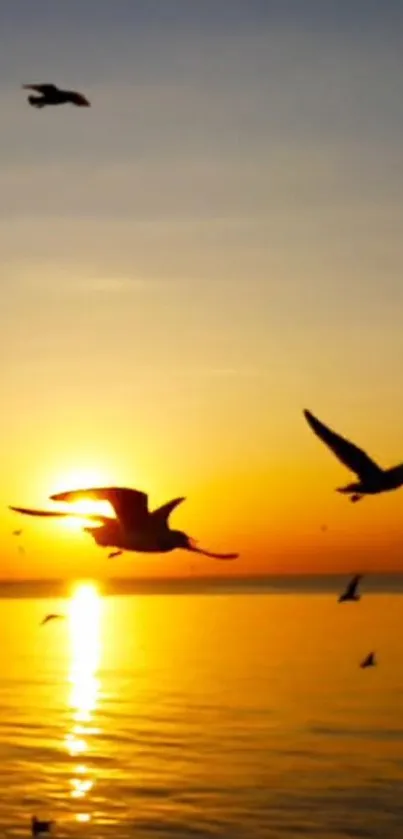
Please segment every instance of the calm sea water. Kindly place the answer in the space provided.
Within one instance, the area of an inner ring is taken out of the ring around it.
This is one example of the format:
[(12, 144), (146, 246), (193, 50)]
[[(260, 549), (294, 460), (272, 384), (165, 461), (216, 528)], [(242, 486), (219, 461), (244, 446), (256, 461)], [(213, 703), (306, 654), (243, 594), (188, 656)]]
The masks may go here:
[[(95, 837), (211, 837), (258, 839), (302, 837), (373, 837), (402, 839), (403, 827), (403, 595), (368, 593), (359, 604), (338, 605), (333, 594), (178, 595), (101, 597), (96, 588), (81, 583), (69, 599), (0, 599), (0, 836), (27, 836), (31, 814), (56, 819), (58, 836)], [(357, 663), (373, 648), (379, 655), (379, 667), (362, 671)], [(48, 612), (62, 612), (68, 618), (40, 628), (41, 618)]]

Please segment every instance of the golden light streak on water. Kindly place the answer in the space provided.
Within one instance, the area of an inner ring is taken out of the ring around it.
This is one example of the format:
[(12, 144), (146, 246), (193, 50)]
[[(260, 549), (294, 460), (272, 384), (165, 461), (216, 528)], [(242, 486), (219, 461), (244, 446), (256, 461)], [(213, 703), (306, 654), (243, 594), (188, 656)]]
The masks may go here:
[[(81, 759), (74, 767), (74, 774), (70, 781), (70, 796), (74, 799), (84, 799), (93, 788), (95, 783), (91, 766), (81, 760), (85, 756), (90, 761), (91, 754), (94, 750), (94, 738), (100, 731), (94, 724), (94, 713), (96, 709), (100, 685), (97, 675), (101, 656), (101, 623), (102, 599), (95, 584), (91, 583), (79, 583), (73, 593), (69, 606), (70, 652), (70, 661), (69, 680), (71, 687), (68, 703), (72, 713), (71, 727), (65, 738), (65, 745), (70, 757)], [(77, 813), (75, 817), (78, 822), (89, 822), (91, 818), (89, 813)]]

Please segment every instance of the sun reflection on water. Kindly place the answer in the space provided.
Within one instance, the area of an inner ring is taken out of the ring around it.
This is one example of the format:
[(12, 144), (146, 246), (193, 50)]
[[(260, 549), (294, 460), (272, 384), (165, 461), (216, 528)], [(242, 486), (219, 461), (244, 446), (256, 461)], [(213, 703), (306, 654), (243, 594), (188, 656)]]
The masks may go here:
[[(69, 698), (69, 706), (72, 711), (72, 722), (71, 727), (65, 738), (66, 749), (72, 758), (79, 758), (79, 762), (74, 767), (74, 775), (70, 781), (71, 788), (70, 795), (73, 799), (84, 799), (93, 787), (95, 782), (89, 762), (94, 746), (93, 736), (98, 734), (99, 730), (94, 724), (94, 713), (97, 703), (100, 684), (97, 677), (101, 653), (101, 611), (102, 599), (95, 585), (91, 583), (82, 583), (77, 586), (71, 598), (69, 610), (70, 644), (70, 663), (69, 680), (71, 687)], [(81, 822), (90, 821), (90, 813), (76, 813), (76, 820)]]

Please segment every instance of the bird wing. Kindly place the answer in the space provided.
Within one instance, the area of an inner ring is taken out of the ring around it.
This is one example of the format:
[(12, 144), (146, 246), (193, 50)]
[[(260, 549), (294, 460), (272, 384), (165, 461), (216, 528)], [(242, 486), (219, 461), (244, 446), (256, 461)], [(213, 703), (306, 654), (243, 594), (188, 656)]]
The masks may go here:
[(375, 657), (373, 652), (371, 652), (365, 657), (361, 664), (361, 667), (365, 667), (370, 665), (370, 664), (374, 662), (374, 659)]
[(151, 516), (154, 522), (158, 522), (161, 526), (162, 525), (166, 526), (170, 515), (175, 508), (184, 501), (185, 501), (185, 497), (178, 497), (163, 505), (159, 508), (152, 512)]
[(332, 430), (321, 422), (309, 411), (305, 410), (304, 415), (313, 432), (330, 448), (338, 459), (348, 468), (358, 476), (363, 479), (370, 479), (373, 477), (378, 477), (382, 471), (378, 465), (361, 449)]
[(351, 596), (355, 594), (357, 588), (360, 581), (362, 577), (362, 575), (356, 575), (350, 582), (347, 587), (346, 590), (346, 594), (347, 596)]
[(41, 625), (44, 625), (49, 622), (53, 620), (60, 619), (62, 619), (63, 616), (62, 615), (54, 614), (49, 614), (42, 620)]
[(148, 495), (138, 490), (116, 487), (107, 487), (105, 488), (100, 488), (73, 490), (56, 494), (51, 496), (51, 500), (67, 502), (73, 502), (85, 499), (94, 500), (105, 500), (109, 502), (113, 509), (118, 520), (125, 529), (140, 529), (144, 527), (149, 517), (148, 504)]
[(51, 84), (24, 84), (22, 89), (30, 89), (42, 94), (45, 96), (49, 94), (55, 93), (58, 89), (55, 85)]
[(87, 514), (75, 512), (63, 511), (47, 511), (28, 508), (23, 508), (12, 506), (8, 509), (22, 514), (36, 517), (55, 518), (69, 518), (73, 517), (81, 519), (87, 519), (105, 524), (111, 521), (109, 517), (96, 514)]
[(46, 511), (27, 508), (23, 508), (11, 506), (8, 508), (15, 512), (31, 516), (44, 517), (54, 518), (61, 517), (65, 517), (69, 515), (67, 512), (53, 511)]
[(66, 91), (66, 95), (68, 96), (70, 102), (78, 106), (90, 106), (89, 100), (82, 94), (78, 92), (74, 91)]

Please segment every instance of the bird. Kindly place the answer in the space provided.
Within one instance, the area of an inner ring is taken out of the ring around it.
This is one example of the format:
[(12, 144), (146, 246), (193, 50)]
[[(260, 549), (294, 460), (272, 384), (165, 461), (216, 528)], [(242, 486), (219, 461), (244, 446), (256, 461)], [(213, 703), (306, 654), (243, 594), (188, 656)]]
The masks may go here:
[(377, 663), (375, 659), (375, 652), (370, 652), (363, 660), (360, 664), (360, 668), (364, 669), (370, 667), (376, 666)]
[(18, 530), (14, 530), (12, 534), (14, 537), (18, 537), (22, 535), (23, 531), (24, 530), (20, 529)]
[(362, 450), (353, 443), (344, 438), (325, 425), (308, 410), (304, 410), (304, 415), (311, 429), (331, 450), (340, 461), (350, 470), (357, 475), (358, 481), (336, 489), (340, 493), (349, 495), (352, 502), (356, 502), (366, 495), (373, 495), (399, 488), (403, 485), (403, 463), (389, 469), (383, 469)]
[(183, 532), (169, 528), (169, 516), (178, 505), (184, 501), (184, 497), (175, 498), (152, 512), (148, 508), (148, 495), (140, 490), (118, 487), (97, 488), (74, 490), (58, 493), (50, 496), (50, 500), (58, 502), (74, 502), (86, 499), (108, 501), (115, 514), (115, 518), (99, 514), (84, 514), (72, 511), (45, 511), (11, 506), (10, 509), (21, 514), (50, 518), (69, 517), (84, 518), (92, 522), (83, 530), (91, 535), (97, 545), (123, 551), (151, 553), (166, 553), (176, 549), (184, 549), (219, 560), (232, 560), (238, 557), (238, 553), (220, 553), (207, 551), (199, 547), (196, 541)]
[(38, 108), (42, 108), (46, 106), (55, 105), (60, 105), (69, 103), (79, 107), (89, 107), (90, 103), (84, 95), (76, 91), (68, 90), (63, 90), (52, 84), (44, 84), (24, 84), (22, 89), (33, 90), (40, 94), (40, 96), (29, 95), (27, 100), (31, 106)]
[(41, 622), (41, 626), (43, 626), (48, 623), (54, 620), (63, 619), (64, 619), (65, 616), (61, 614), (52, 613), (47, 615), (46, 615)]
[(362, 579), (362, 575), (355, 575), (351, 580), (343, 593), (339, 596), (338, 601), (339, 603), (343, 602), (352, 601), (356, 601), (360, 600), (360, 594), (357, 593), (357, 589), (360, 581)]
[(112, 559), (117, 557), (118, 556), (122, 555), (123, 551), (121, 550), (117, 550), (113, 551), (108, 554), (108, 559)]
[(37, 836), (43, 833), (50, 833), (54, 822), (50, 820), (46, 821), (37, 819), (34, 815), (31, 820), (31, 836)]

